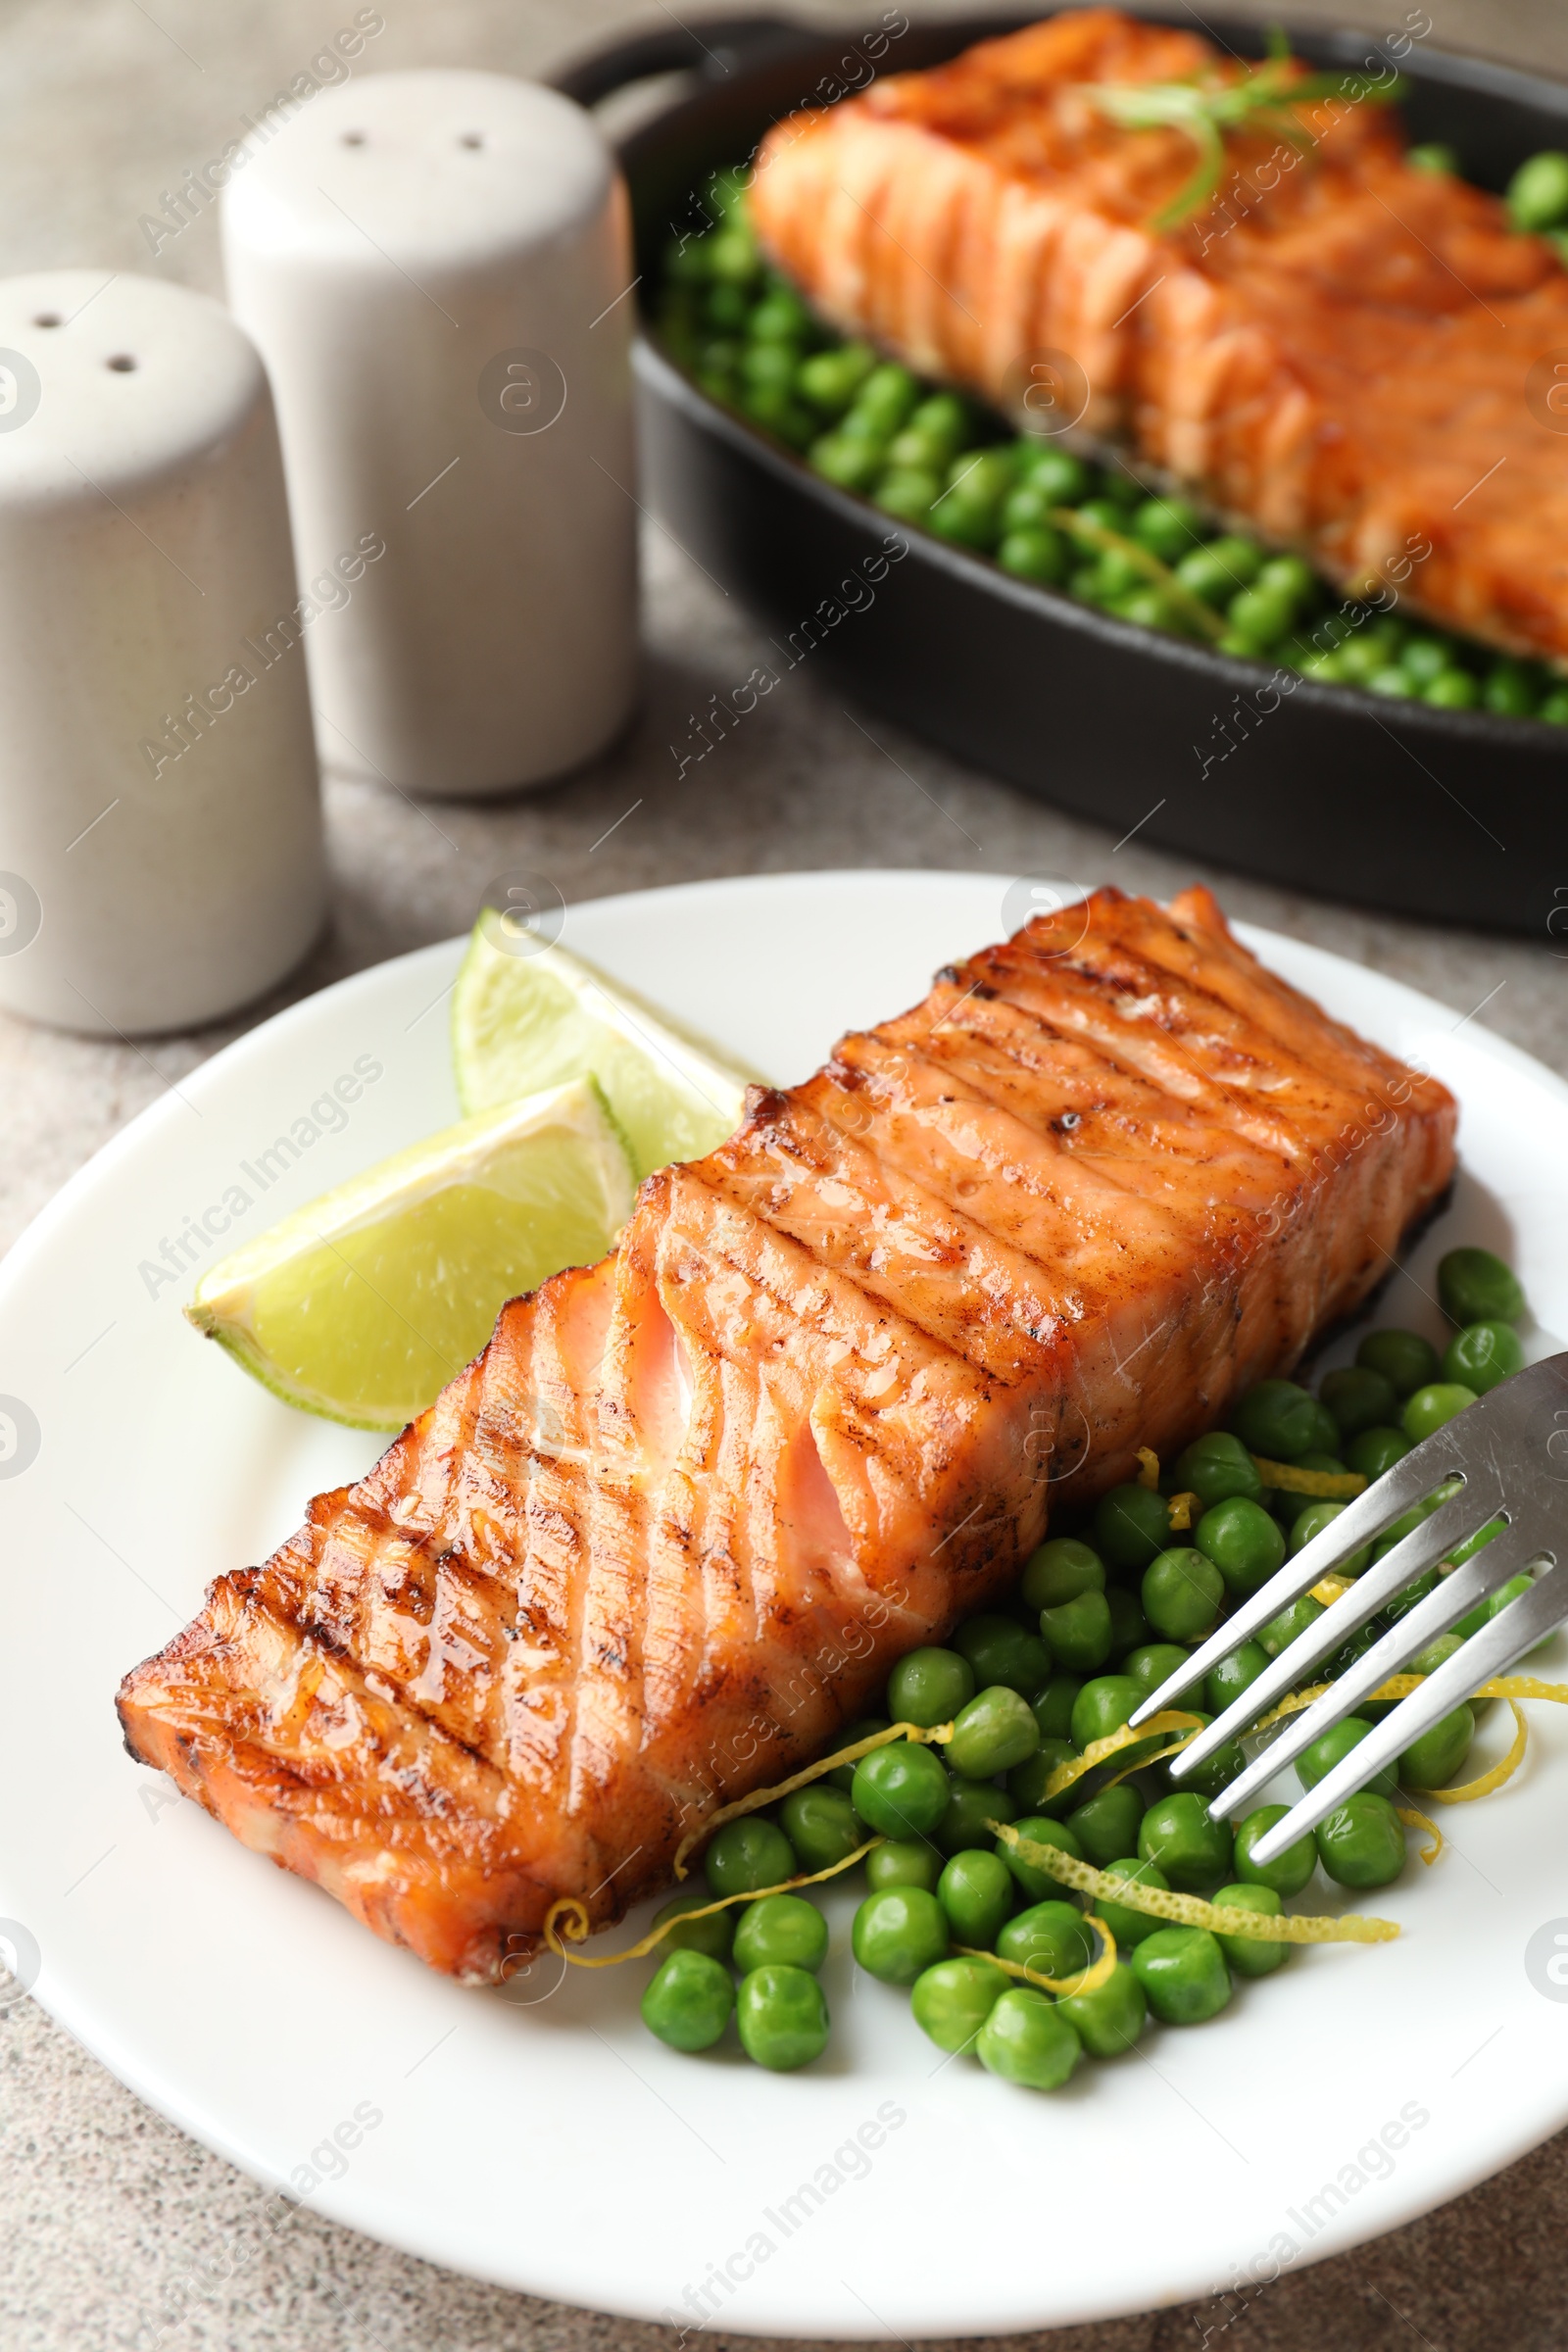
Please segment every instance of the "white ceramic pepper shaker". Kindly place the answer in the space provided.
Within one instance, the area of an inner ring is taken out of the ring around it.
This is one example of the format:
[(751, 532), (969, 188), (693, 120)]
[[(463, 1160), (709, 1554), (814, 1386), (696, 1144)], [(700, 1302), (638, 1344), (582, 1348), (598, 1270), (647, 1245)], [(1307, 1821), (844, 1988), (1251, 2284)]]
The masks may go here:
[(254, 346), (215, 303), (172, 284), (104, 271), (66, 270), (0, 280), (0, 1005), (51, 1024), (100, 1033), (144, 1033), (215, 1019), (266, 992), (303, 956), (325, 919), (326, 886), (318, 781), (279, 448), (268, 382)]
[(490, 73), (431, 70), (368, 76), (323, 94), (247, 160), (223, 191), (223, 247), (231, 306), (263, 351), (277, 401), (302, 584), (330, 569), (346, 549), (381, 545), (348, 608), (312, 634), (308, 647), (323, 764), (430, 795), (494, 795), (558, 776), (598, 752), (625, 723), (636, 682), (635, 492), (629, 357), (632, 271), (624, 191), (605, 144), (584, 111), (545, 88)]

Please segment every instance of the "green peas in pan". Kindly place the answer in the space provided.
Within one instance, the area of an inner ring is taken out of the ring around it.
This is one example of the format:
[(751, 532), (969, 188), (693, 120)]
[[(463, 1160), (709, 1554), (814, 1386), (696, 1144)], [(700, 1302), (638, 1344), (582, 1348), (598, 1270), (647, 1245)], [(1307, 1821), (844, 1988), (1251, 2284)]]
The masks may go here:
[[(1232, 1970), (1241, 1977), (1259, 1978), (1273, 1973), (1283, 1964), (1291, 1948), (1288, 1944), (1235, 1934), (1218, 1934), (1215, 1938)], [(1212, 1898), (1216, 1906), (1279, 1916), (1284, 1906), (1276, 1890), (1252, 1882), (1222, 1887)]]
[(1402, 1872), (1406, 1851), (1405, 1829), (1395, 1806), (1383, 1796), (1366, 1789), (1348, 1798), (1321, 1823), (1314, 1834), (1320, 1859), (1326, 1874), (1340, 1886), (1355, 1889), (1376, 1888), (1393, 1883)]
[(1524, 1348), (1512, 1324), (1501, 1321), (1484, 1321), (1465, 1326), (1451, 1339), (1443, 1360), (1444, 1383), (1462, 1385), (1478, 1395), (1484, 1394), (1524, 1367)]
[(1178, 1891), (1200, 1894), (1226, 1879), (1233, 1869), (1234, 1839), (1229, 1826), (1213, 1819), (1203, 1798), (1186, 1790), (1161, 1798), (1143, 1815), (1136, 1847), (1141, 1858), (1157, 1864)]
[[(852, 1747), (863, 1740), (892, 1729), (886, 1717), (868, 1717), (850, 1724), (838, 1737), (838, 1748)], [(831, 1786), (850, 1793), (857, 1765), (852, 1762), (835, 1767), (823, 1776), (819, 1786)]]
[(661, 1948), (666, 1953), (681, 1949), (697, 1950), (720, 1962), (729, 1960), (734, 1938), (736, 1920), (734, 1910), (711, 1912), (705, 1918), (687, 1920), (683, 1915), (710, 1904), (714, 1898), (708, 1889), (688, 1888), (676, 1894), (654, 1915), (656, 1927), (672, 1918), (682, 1922), (668, 1932)]
[(1527, 1311), (1524, 1294), (1515, 1273), (1492, 1251), (1474, 1247), (1457, 1249), (1446, 1253), (1438, 1266), (1439, 1298), (1446, 1314), (1457, 1326), (1495, 1321), (1516, 1325)]
[(856, 1766), (851, 1797), (856, 1811), (873, 1832), (892, 1838), (908, 1838), (930, 1836), (944, 1816), (950, 1799), (949, 1775), (933, 1749), (905, 1740), (874, 1750)]
[(1235, 1866), (1239, 1880), (1268, 1887), (1287, 1900), (1302, 1891), (1317, 1867), (1317, 1847), (1310, 1833), (1296, 1840), (1283, 1854), (1265, 1865), (1253, 1860), (1253, 1849), (1263, 1837), (1285, 1817), (1289, 1808), (1279, 1803), (1262, 1806), (1248, 1816), (1237, 1831), (1235, 1845)]
[(923, 1647), (906, 1654), (894, 1668), (888, 1682), (887, 1704), (891, 1719), (929, 1729), (953, 1720), (972, 1697), (975, 1690), (974, 1671), (967, 1658), (951, 1648)]
[(861, 430), (883, 441), (890, 440), (907, 420), (919, 401), (919, 388), (913, 376), (900, 365), (885, 362), (873, 368), (857, 392), (850, 416)]
[(989, 1950), (1014, 1907), (1016, 1888), (1012, 1872), (997, 1852), (968, 1849), (954, 1855), (943, 1870), (936, 1890), (956, 1944)]
[(1060, 2087), (1070, 2077), (1082, 2056), (1082, 2046), (1072, 2025), (1062, 2016), (1060, 2006), (1028, 1986), (1017, 1986), (1003, 1994), (992, 2008), (975, 2045), (983, 2067), (1004, 2080), (1043, 2091)]
[(1041, 1745), (1040, 1728), (1029, 1704), (1013, 1688), (997, 1686), (982, 1690), (958, 1711), (945, 1755), (952, 1771), (977, 1782), (1004, 1773), (1026, 1761)]
[(955, 1776), (951, 1782), (950, 1804), (932, 1836), (941, 1853), (951, 1856), (969, 1848), (992, 1848), (996, 1834), (994, 1823), (1013, 1821), (1018, 1808), (1014, 1799), (988, 1780), (967, 1780)]
[(1437, 1382), (1418, 1390), (1406, 1400), (1403, 1410), (1403, 1431), (1414, 1446), (1433, 1434), (1478, 1399), (1476, 1391), (1467, 1385), (1455, 1382)]
[(969, 1619), (953, 1634), (951, 1645), (970, 1664), (978, 1690), (1004, 1685), (1029, 1699), (1050, 1681), (1054, 1661), (1042, 1639), (1026, 1631), (1015, 1619), (998, 1614), (980, 1614)]
[(1216, 1430), (1196, 1441), (1179, 1455), (1173, 1470), (1175, 1492), (1196, 1494), (1205, 1512), (1236, 1496), (1257, 1501), (1263, 1493), (1261, 1477), (1250, 1452), (1234, 1433)]
[(1078, 1838), (1085, 1858), (1098, 1869), (1136, 1846), (1145, 1813), (1143, 1798), (1130, 1780), (1102, 1788), (1069, 1812), (1064, 1825)]
[(743, 1979), (736, 2000), (737, 2027), (742, 2044), (754, 2062), (775, 2072), (796, 2071), (820, 2055), (828, 2040), (830, 2023), (827, 2003), (815, 1977), (805, 1969), (788, 1965), (770, 1965), (757, 1969)]
[[(1097, 1898), (1093, 1910), (1107, 1925), (1119, 1950), (1130, 1950), (1159, 1930), (1163, 1923), (1158, 1916), (1141, 1911), (1113, 1899)], [(1169, 1880), (1156, 1864), (1134, 1857), (1123, 1857), (1102, 1866), (1106, 1878), (1163, 1891), (1169, 1890)]]
[(1094, 2058), (1108, 2059), (1121, 2055), (1135, 2044), (1147, 2023), (1148, 2007), (1144, 1989), (1134, 1970), (1119, 1960), (1108, 1979), (1095, 1990), (1057, 1997), (1057, 2012), (1074, 2028), (1085, 2051)]
[(935, 1892), (942, 1871), (943, 1855), (929, 1839), (887, 1839), (870, 1851), (865, 1860), (866, 1879), (873, 1893), (891, 1889), (912, 1887), (929, 1892)]
[(1410, 1440), (1396, 1427), (1380, 1425), (1360, 1432), (1347, 1444), (1345, 1455), (1347, 1468), (1372, 1481), (1382, 1476), (1412, 1449)]
[(850, 492), (866, 493), (873, 488), (884, 467), (885, 458), (881, 445), (865, 436), (851, 436), (848, 431), (846, 426), (813, 442), (808, 453), (812, 467), (837, 486)]
[(890, 470), (879, 480), (874, 493), (874, 504), (898, 519), (924, 527), (942, 486), (936, 475), (922, 470), (899, 468)]
[(688, 2053), (708, 2049), (722, 2036), (735, 2004), (735, 1989), (728, 1970), (710, 1954), (691, 1948), (677, 1948), (662, 1961), (644, 1993), (641, 2005), (642, 2018), (652, 2034), (671, 2047)]
[(715, 1896), (749, 1893), (779, 1885), (797, 1875), (796, 1856), (784, 1832), (774, 1823), (756, 1815), (731, 1821), (716, 1831), (706, 1851), (703, 1868)]
[(804, 400), (826, 415), (836, 416), (849, 408), (861, 384), (875, 366), (875, 355), (868, 345), (852, 343), (813, 355), (802, 363), (797, 375), (797, 389)]
[(1033, 1814), (1062, 1816), (1080, 1799), (1076, 1784), (1054, 1798), (1048, 1798), (1045, 1792), (1050, 1780), (1059, 1764), (1076, 1758), (1079, 1751), (1069, 1740), (1045, 1739), (1033, 1756), (1014, 1768), (1007, 1776), (1007, 1791), (1021, 1807)]
[(811, 1903), (795, 1894), (775, 1894), (748, 1906), (742, 1912), (734, 1938), (734, 1964), (744, 1973), (774, 1964), (803, 1968), (815, 1974), (828, 1955), (828, 1927), (823, 1914)]
[(1399, 1400), (1438, 1378), (1440, 1366), (1437, 1353), (1428, 1341), (1416, 1334), (1398, 1329), (1384, 1329), (1367, 1334), (1358, 1345), (1356, 1361), (1359, 1366), (1380, 1372), (1390, 1383)]
[(1247, 1597), (1261, 1588), (1282, 1564), (1285, 1556), (1285, 1542), (1277, 1523), (1258, 1500), (1239, 1494), (1222, 1500), (1202, 1514), (1193, 1534), (1197, 1547), (1218, 1570), (1226, 1589), (1238, 1598)]
[(779, 1806), (780, 1823), (802, 1870), (808, 1873), (828, 1869), (841, 1862), (865, 1840), (865, 1832), (846, 1791), (826, 1785), (825, 1779), (793, 1791)]
[(1373, 1426), (1392, 1424), (1397, 1405), (1396, 1392), (1387, 1375), (1364, 1365), (1354, 1365), (1328, 1372), (1321, 1385), (1321, 1398), (1334, 1420), (1343, 1442)]
[(957, 1955), (932, 1965), (914, 1982), (910, 2003), (915, 2022), (936, 2045), (952, 2054), (971, 2048), (999, 1999), (1010, 1988), (1007, 1974), (987, 1960)]
[(1031, 1554), (1023, 1569), (1020, 1585), (1021, 1597), (1027, 1606), (1036, 1611), (1067, 1604), (1089, 1591), (1103, 1592), (1106, 1581), (1103, 1561), (1088, 1544), (1070, 1538), (1049, 1540)]
[(1015, 576), (1044, 585), (1060, 585), (1066, 578), (1071, 563), (1070, 544), (1055, 530), (1042, 525), (1007, 530), (997, 549), (997, 561), (1001, 567)]
[(1205, 2022), (1219, 2013), (1231, 1998), (1231, 1979), (1217, 1938), (1206, 1930), (1184, 1927), (1165, 1927), (1134, 1948), (1131, 1964), (1153, 2014), (1162, 2024), (1183, 2025)]
[(1340, 1435), (1326, 1408), (1299, 1385), (1283, 1379), (1269, 1379), (1257, 1385), (1240, 1397), (1232, 1417), (1234, 1432), (1250, 1452), (1269, 1460), (1295, 1462), (1312, 1450), (1331, 1451)]
[(1018, 444), (1018, 470), (1020, 478), (1039, 488), (1057, 507), (1069, 507), (1079, 502), (1088, 494), (1092, 478), (1087, 465), (1072, 453), (1050, 442), (1035, 442), (1026, 438)]
[(1106, 1563), (1124, 1572), (1143, 1571), (1169, 1543), (1169, 1513), (1164, 1497), (1137, 1484), (1127, 1484), (1111, 1489), (1097, 1505), (1092, 1526), (1094, 1547)]
[(1190, 1653), (1182, 1644), (1168, 1642), (1151, 1642), (1139, 1646), (1122, 1661), (1121, 1672), (1139, 1685), (1140, 1702), (1150, 1696), (1183, 1665)]
[[(996, 1857), (1002, 1861), (1024, 1894), (1036, 1901), (1056, 1895), (1059, 1883), (1029, 1859), (1012, 1843), (999, 1838), (995, 1847)], [(1042, 1846), (1052, 1846), (1079, 1860), (1088, 1859), (1078, 1835), (1067, 1824), (1040, 1816), (1020, 1818), (1012, 1825), (1020, 1837)]]
[(927, 1968), (947, 1955), (950, 1939), (947, 1916), (935, 1893), (913, 1886), (888, 1888), (871, 1894), (858, 1906), (852, 1930), (852, 1946), (857, 1963), (884, 1983), (908, 1986)]
[(1133, 509), (1128, 524), (1131, 534), (1162, 563), (1175, 565), (1203, 537), (1203, 526), (1197, 510), (1183, 499), (1145, 499)]
[(1193, 1545), (1179, 1545), (1162, 1550), (1146, 1570), (1140, 1590), (1144, 1612), (1154, 1631), (1172, 1642), (1194, 1642), (1206, 1635), (1214, 1623), (1226, 1590), (1221, 1572), (1205, 1554)]

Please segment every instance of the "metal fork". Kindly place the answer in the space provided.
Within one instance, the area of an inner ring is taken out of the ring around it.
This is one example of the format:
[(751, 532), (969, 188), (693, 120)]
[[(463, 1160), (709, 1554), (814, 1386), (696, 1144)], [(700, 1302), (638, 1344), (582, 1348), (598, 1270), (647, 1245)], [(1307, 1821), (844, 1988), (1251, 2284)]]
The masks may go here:
[(1209, 1806), (1217, 1818), (1240, 1818), (1275, 1774), (1508, 1580), (1529, 1568), (1535, 1580), (1401, 1701), (1254, 1845), (1255, 1859), (1266, 1864), (1314, 1828), (1484, 1683), (1500, 1673), (1568, 1619), (1568, 1352), (1539, 1362), (1501, 1383), (1417, 1446), (1354, 1499), (1253, 1595), (1247, 1599), (1129, 1719), (1133, 1728), (1179, 1701), (1214, 1666), (1400, 1517), (1450, 1480), (1463, 1484), (1363, 1574), (1168, 1766), (1177, 1782), (1254, 1724), (1408, 1587), (1489, 1524), (1500, 1521), (1497, 1533), (1415, 1604), (1309, 1706), (1287, 1721), (1279, 1736)]

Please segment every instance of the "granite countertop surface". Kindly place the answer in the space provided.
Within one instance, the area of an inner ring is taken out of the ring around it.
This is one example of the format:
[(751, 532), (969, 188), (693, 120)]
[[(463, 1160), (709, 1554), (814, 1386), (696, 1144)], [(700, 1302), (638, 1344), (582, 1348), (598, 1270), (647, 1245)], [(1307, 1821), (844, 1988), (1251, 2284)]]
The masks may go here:
[[(337, 902), (330, 934), (291, 987), (238, 1023), (135, 1045), (51, 1033), (0, 1018), (0, 1250), (122, 1124), (256, 1017), (342, 974), (467, 927), (488, 878), (518, 865), (550, 876), (567, 901), (699, 877), (809, 867), (926, 866), (1056, 875), (1164, 894), (1197, 874), (1214, 883), (1229, 910), (1339, 951), (1416, 985), (1568, 1073), (1568, 962), (1558, 942), (1444, 931), (1256, 884), (1072, 820), (958, 763), (880, 718), (865, 733), (847, 695), (806, 671), (761, 705), (748, 729), (682, 775), (671, 746), (686, 741), (689, 712), (761, 658), (764, 640), (749, 616), (654, 526), (645, 533), (646, 685), (636, 723), (609, 755), (560, 786), (501, 805), (427, 806), (338, 778), (325, 786)], [(671, 2332), (513, 2295), (441, 2272), (302, 2211), (283, 2231), (266, 2234), (263, 2189), (147, 2109), (27, 1999), (0, 2013), (0, 2338), (9, 2352), (151, 2345), (170, 2279), (195, 2272), (203, 2289), (169, 2343), (248, 2352), (502, 2352), (502, 2347), (661, 2352)], [(187, 168), (219, 152), (245, 114), (299, 73), (352, 9), (285, 0), (0, 0), (0, 270), (72, 264), (147, 270), (220, 292), (215, 222), (203, 216), (152, 255), (141, 223)], [(1519, 2352), (1561, 2343), (1562, 2247), (1568, 2235), (1568, 2135), (1422, 2221), (1283, 2280), (1242, 2305), (1213, 2302), (1062, 2331), (1061, 2352), (1161, 2352), (1242, 2328), (1251, 2352), (1405, 2345), (1451, 2352), (1502, 2343)], [(361, 69), (465, 64), (543, 73), (618, 25), (667, 26), (673, 11), (602, 0), (382, 0), (383, 24)], [(1568, 16), (1548, 0), (1427, 0), (1439, 39), (1568, 76)], [(1396, 30), (1404, 8), (1358, 0), (1369, 32)], [(1297, 5), (1294, 22), (1348, 15)]]

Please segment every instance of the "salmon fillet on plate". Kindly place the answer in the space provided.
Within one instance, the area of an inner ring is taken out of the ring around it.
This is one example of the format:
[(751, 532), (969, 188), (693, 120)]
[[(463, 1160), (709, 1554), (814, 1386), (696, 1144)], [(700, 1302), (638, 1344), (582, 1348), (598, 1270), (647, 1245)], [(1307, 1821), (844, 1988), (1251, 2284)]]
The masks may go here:
[(1292, 106), (1285, 137), (1278, 109), (1228, 131), (1219, 188), (1176, 224), (1161, 226), (1192, 182), (1200, 152), (1180, 127), (1123, 127), (1095, 93), (1191, 79), (1231, 85), (1250, 70), (1191, 29), (1173, 29), (1100, 8), (1071, 11), (975, 47), (940, 69), (880, 78), (859, 95), (781, 122), (760, 148), (749, 201), (764, 246), (825, 317), (929, 374), (971, 388), (1033, 426), (1020, 407), (1034, 357), (1065, 354), (1084, 434), (1125, 448), (1134, 465), (1311, 560), (1352, 593), (1382, 574), (1436, 617), (1513, 651), (1568, 661), (1568, 447), (1531, 384), (1568, 359), (1568, 272), (1544, 239), (1514, 231), (1497, 197), (1408, 162), (1396, 109), (1346, 89)]
[(899, 1654), (936, 1639), (1007, 1583), (1054, 1514), (1136, 1473), (1139, 1446), (1179, 1447), (1370, 1295), (1409, 1226), (1437, 1203), (1453, 1175), (1455, 1104), (1445, 1088), (1361, 1041), (1266, 969), (1232, 937), (1210, 894), (1194, 888), (1164, 909), (1107, 889), (940, 973), (922, 1004), (840, 1043), (823, 1068), (790, 1091), (754, 1090), (740, 1132), (706, 1159), (650, 1176), (612, 1254), (505, 1306), (487, 1348), (356, 1485), (317, 1496), (299, 1533), (263, 1565), (220, 1574), (194, 1622), (123, 1680), (119, 1707), (131, 1754), (163, 1769), (250, 1847), (323, 1886), (376, 1933), (467, 1984), (495, 1983), (534, 1948), (551, 1902), (574, 1894), (601, 1927), (669, 1881), (676, 1845), (724, 1802), (784, 1778), (863, 1710)]

